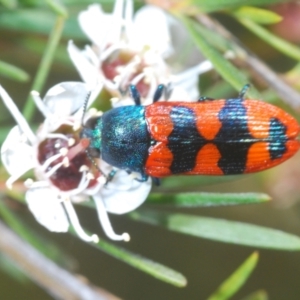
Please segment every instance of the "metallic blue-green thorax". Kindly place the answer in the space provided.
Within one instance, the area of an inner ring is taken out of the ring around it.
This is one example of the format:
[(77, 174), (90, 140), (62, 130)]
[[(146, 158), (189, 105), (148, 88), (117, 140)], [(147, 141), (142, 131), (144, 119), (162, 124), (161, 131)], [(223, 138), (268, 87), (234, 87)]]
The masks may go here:
[(101, 138), (102, 132), (102, 118), (99, 118), (97, 121), (95, 128), (91, 130), (91, 142), (90, 146), (91, 148), (95, 148), (101, 151), (101, 147), (102, 137)]
[(145, 110), (143, 106), (125, 106), (113, 109), (103, 114), (100, 120), (96, 124), (91, 134), (91, 146), (100, 150), (102, 158), (105, 161), (109, 164), (118, 168), (138, 172), (142, 174), (144, 173), (144, 165), (147, 157), (150, 144), (150, 139), (145, 118)]
[(81, 137), (84, 138), (88, 138), (90, 141), (89, 149), (92, 150), (96, 150), (97, 152), (101, 152), (102, 137), (102, 117), (98, 117), (100, 118), (96, 118), (89, 120), (85, 127), (83, 129), (81, 133)]

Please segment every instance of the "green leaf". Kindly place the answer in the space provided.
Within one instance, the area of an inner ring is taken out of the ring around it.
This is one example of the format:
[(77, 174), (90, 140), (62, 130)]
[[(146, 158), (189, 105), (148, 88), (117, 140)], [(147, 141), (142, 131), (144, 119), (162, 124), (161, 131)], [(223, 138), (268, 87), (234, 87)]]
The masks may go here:
[(21, 69), (17, 67), (2, 61), (0, 61), (0, 75), (17, 81), (24, 82), (28, 81), (30, 77), (28, 73)]
[(255, 203), (260, 203), (265, 202), (271, 200), (271, 199), (268, 195), (260, 193), (210, 193), (202, 192), (200, 193), (151, 193), (147, 199), (147, 203), (158, 204), (164, 204), (173, 205), (181, 207), (193, 207), (233, 205), (237, 205)]
[(269, 298), (267, 293), (265, 292), (267, 291), (262, 290), (258, 290), (243, 298), (242, 300), (268, 300)]
[(212, 294), (208, 299), (209, 300), (225, 300), (230, 299), (230, 297), (234, 295), (244, 284), (254, 269), (258, 261), (258, 254), (259, 253), (255, 252), (253, 254), (249, 256), (243, 264), (229, 277), (223, 282), (217, 290), (217, 291)]
[[(44, 86), (47, 78), (50, 72), (51, 66), (54, 58), (55, 52), (62, 34), (62, 31), (64, 27), (65, 21), (65, 17), (58, 16), (52, 31), (48, 39), (48, 42), (44, 52), (32, 85), (31, 90), (40, 92)], [(36, 108), (34, 102), (31, 95), (29, 95), (24, 106), (23, 111), (23, 115), (29, 123), (30, 122), (35, 112)]]
[(251, 31), (258, 36), (263, 40), (272, 46), (279, 51), (292, 58), (298, 60), (300, 60), (300, 48), (284, 40), (273, 34), (266, 29), (252, 21), (248, 19), (238, 18), (238, 21)]
[[(90, 243), (88, 244), (98, 249), (103, 251), (108, 254), (123, 262), (152, 276), (160, 280), (173, 285), (177, 287), (185, 287), (187, 283), (186, 278), (180, 273), (168, 267), (137, 254), (122, 248), (114, 245), (102, 239), (97, 243)], [(72, 228), (68, 231), (74, 236), (78, 237)], [(89, 234), (88, 230), (84, 231)]]
[(17, 0), (0, 0), (0, 4), (7, 8), (8, 9), (13, 9), (17, 7)]
[[(204, 56), (209, 59), (218, 73), (238, 91), (240, 91), (243, 86), (249, 82), (244, 73), (241, 72), (234, 66), (221, 54), (210, 45), (202, 34), (200, 30), (196, 29), (201, 26), (193, 21), (185, 17), (180, 18), (187, 29), (189, 33), (193, 39), (196, 45)], [(260, 98), (258, 91), (253, 88), (248, 93), (250, 98)]]
[(25, 240), (29, 242), (30, 244), (49, 258), (64, 265), (72, 265), (72, 259), (67, 255), (58, 247), (54, 244), (41, 238), (34, 233), (32, 229), (27, 226), (11, 211), (9, 209), (5, 204), (3, 200), (4, 195), (1, 194), (0, 205), (0, 214), (4, 221), (21, 237)]
[(241, 178), (241, 175), (235, 175), (229, 176), (230, 175), (226, 176), (172, 176), (165, 178), (163, 178), (162, 183), (162, 188), (165, 189), (178, 189), (182, 190), (186, 189), (190, 190), (190, 188), (194, 186), (195, 187), (199, 188), (200, 186), (220, 183), (237, 180)]
[(283, 18), (281, 16), (273, 12), (268, 10), (255, 7), (247, 6), (243, 6), (232, 12), (234, 16), (240, 19), (248, 19), (254, 22), (262, 24), (272, 24), (280, 22)]
[(62, 17), (66, 18), (68, 17), (68, 13), (66, 8), (63, 4), (56, 0), (46, 0), (46, 2), (49, 6), (54, 12)]
[[(48, 35), (52, 29), (55, 22), (56, 16), (53, 12), (41, 9), (20, 9), (16, 11), (9, 11), (1, 12), (0, 24), (0, 28), (10, 30), (40, 34)], [(65, 29), (64, 27), (63, 36), (69, 38), (75, 38), (87, 40), (86, 36), (83, 33), (80, 28), (77, 20), (77, 16), (72, 16), (66, 20)]]
[(233, 221), (208, 217), (201, 217), (184, 214), (161, 212), (149, 210), (142, 210), (140, 209), (130, 214), (132, 219), (154, 225), (160, 225), (172, 231), (217, 241), (255, 247), (280, 250), (299, 251), (300, 249), (300, 237), (277, 230), (260, 226)]
[[(210, 12), (224, 10), (229, 10), (234, 9), (241, 6), (241, 4), (246, 6), (247, 5), (252, 6), (257, 5), (262, 6), (269, 5), (282, 2), (282, 0), (242, 0), (244, 1), (238, 0), (190, 0), (188, 1), (181, 1), (179, 6), (182, 10), (182, 6), (184, 7), (183, 10), (188, 13), (193, 14), (201, 12)], [(168, 1), (172, 3), (174, 3), (175, 6), (177, 2), (180, 2), (178, 0)], [(183, 2), (184, 4), (181, 3)]]
[(160, 280), (173, 285), (177, 287), (185, 287), (187, 283), (186, 278), (180, 273), (170, 268), (149, 259), (133, 253), (127, 250), (120, 247), (115, 246), (107, 242), (102, 239), (96, 244), (90, 244), (95, 247), (104, 251), (108, 254), (146, 273)]

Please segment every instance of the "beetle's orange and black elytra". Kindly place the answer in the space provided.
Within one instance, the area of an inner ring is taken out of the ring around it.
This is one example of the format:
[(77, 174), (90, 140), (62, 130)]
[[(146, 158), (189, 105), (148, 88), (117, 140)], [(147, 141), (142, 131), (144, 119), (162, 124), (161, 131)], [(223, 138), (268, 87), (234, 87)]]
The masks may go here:
[(174, 174), (182, 174), (193, 175), (198, 174), (213, 175), (241, 174), (259, 171), (278, 164), (294, 154), (299, 148), (299, 142), (295, 139), (299, 133), (299, 126), (294, 118), (275, 106), (256, 100), (246, 100), (238, 98), (190, 103), (182, 102), (161, 102), (155, 103), (145, 108), (145, 114), (151, 138), (155, 143), (149, 150), (149, 155), (146, 162), (145, 173), (157, 178)]

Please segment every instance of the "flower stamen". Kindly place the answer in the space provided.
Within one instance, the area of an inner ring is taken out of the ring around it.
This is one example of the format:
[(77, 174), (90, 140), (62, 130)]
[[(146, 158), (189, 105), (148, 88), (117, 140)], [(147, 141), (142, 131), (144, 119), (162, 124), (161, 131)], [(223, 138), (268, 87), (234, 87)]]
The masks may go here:
[(80, 153), (85, 151), (89, 146), (90, 142), (89, 139), (85, 138), (84, 138), (80, 140), (78, 144), (74, 146), (70, 149), (68, 149), (68, 151), (67, 156), (70, 161)]
[(110, 239), (120, 241), (122, 240), (128, 242), (130, 239), (130, 235), (127, 233), (126, 232), (120, 235), (116, 234), (113, 229), (110, 222), (107, 212), (107, 211), (102, 200), (100, 199), (95, 199), (95, 202), (97, 210), (99, 220), (105, 233)]
[(62, 153), (58, 153), (50, 157), (46, 160), (45, 161), (42, 165), (42, 170), (45, 171), (52, 163), (64, 155)]
[(77, 235), (83, 240), (87, 242), (91, 242), (98, 243), (99, 241), (99, 237), (95, 234), (89, 235), (85, 233), (79, 222), (79, 221), (78, 217), (70, 200), (68, 199), (66, 199), (62, 202), (65, 208), (70, 221)]

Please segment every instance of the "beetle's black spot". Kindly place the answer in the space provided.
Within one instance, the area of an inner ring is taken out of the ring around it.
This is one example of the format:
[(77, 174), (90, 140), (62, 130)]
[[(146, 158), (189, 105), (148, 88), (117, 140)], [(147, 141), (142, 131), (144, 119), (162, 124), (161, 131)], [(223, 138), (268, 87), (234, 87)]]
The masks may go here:
[(234, 99), (228, 99), (223, 107), (220, 111), (218, 117), (222, 124), (222, 126), (215, 138), (214, 141), (221, 155), (218, 165), (225, 174), (242, 174), (245, 170), (248, 151), (251, 145), (254, 143), (253, 138), (248, 129), (247, 124), (247, 115), (246, 108), (244, 107), (242, 99), (238, 98)]
[(173, 155), (173, 161), (170, 169), (173, 174), (176, 174), (185, 172), (190, 171), (195, 167), (196, 163), (196, 159), (198, 151), (205, 145), (206, 141), (200, 134), (197, 129), (196, 122), (196, 117), (194, 112), (192, 109), (182, 106), (174, 106), (171, 111), (170, 114), (173, 124), (173, 130), (168, 138), (168, 146), (171, 151)]
[(270, 122), (269, 139), (270, 139), (269, 146), (269, 151), (271, 159), (273, 160), (277, 158), (281, 158), (287, 150), (286, 147), (286, 143), (287, 139), (286, 134), (286, 127), (279, 119), (275, 118), (271, 118)]

